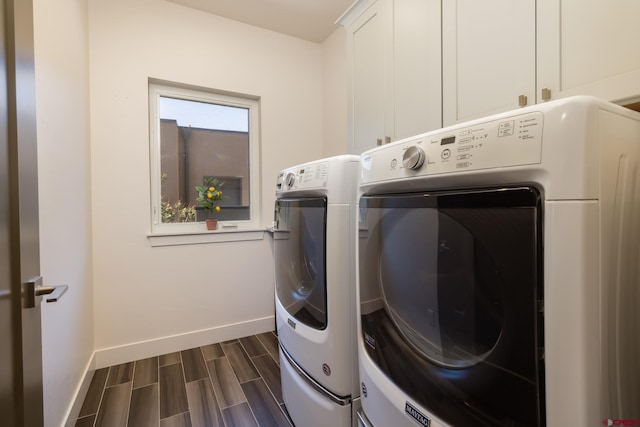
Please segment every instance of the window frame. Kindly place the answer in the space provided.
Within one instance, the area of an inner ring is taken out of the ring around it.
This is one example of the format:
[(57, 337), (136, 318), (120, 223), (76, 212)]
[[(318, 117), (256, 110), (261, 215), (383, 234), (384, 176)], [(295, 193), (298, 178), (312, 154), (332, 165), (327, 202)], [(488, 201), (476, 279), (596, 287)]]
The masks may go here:
[[(254, 232), (261, 229), (259, 175), (260, 177), (259, 101), (257, 97), (175, 83), (154, 80), (150, 79), (148, 84), (149, 104), (150, 200), (150, 231), (148, 235), (153, 246), (158, 245), (162, 246), (176, 244), (202, 243), (207, 241), (244, 240), (248, 239), (253, 240), (252, 233), (244, 238), (238, 236), (216, 237), (209, 240), (198, 235), (216, 235), (241, 232)], [(207, 231), (204, 222), (176, 223), (161, 223), (161, 152), (159, 103), (160, 97), (168, 97), (200, 102), (210, 103), (247, 109), (249, 117), (248, 129), (249, 143), (249, 204), (250, 220), (219, 221), (217, 230)], [(171, 239), (171, 236), (182, 236), (182, 239)]]

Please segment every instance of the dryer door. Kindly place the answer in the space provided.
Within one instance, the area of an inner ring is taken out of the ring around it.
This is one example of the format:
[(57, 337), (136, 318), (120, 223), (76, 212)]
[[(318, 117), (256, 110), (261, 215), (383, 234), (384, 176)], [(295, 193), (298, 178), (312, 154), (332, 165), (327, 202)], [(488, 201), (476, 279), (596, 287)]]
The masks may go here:
[(439, 192), (369, 196), (361, 198), (360, 251), (360, 289), (363, 338), (369, 357), (389, 378), (409, 396), (409, 403), (417, 403), (445, 421), (458, 427), (484, 425), (537, 426), (544, 422), (542, 340), (542, 300), (540, 196), (532, 187), (466, 192)]
[(313, 328), (322, 330), (327, 326), (325, 263), (327, 198), (322, 197), (312, 198), (284, 198), (276, 200), (275, 209), (274, 251), (276, 288), (277, 298), (292, 318)]

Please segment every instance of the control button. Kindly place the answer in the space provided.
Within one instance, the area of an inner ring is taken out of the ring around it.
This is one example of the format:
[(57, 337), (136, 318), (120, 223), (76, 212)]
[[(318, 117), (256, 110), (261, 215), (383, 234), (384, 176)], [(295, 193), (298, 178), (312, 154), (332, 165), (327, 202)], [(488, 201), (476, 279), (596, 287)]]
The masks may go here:
[(448, 149), (446, 149), (442, 151), (441, 155), (442, 159), (447, 160), (451, 155), (451, 151)]
[(391, 169), (395, 169), (397, 166), (397, 159), (394, 158), (391, 162)]
[(285, 183), (287, 187), (292, 187), (295, 182), (295, 174), (293, 173), (288, 173), (285, 180)]
[(425, 159), (425, 155), (423, 150), (416, 146), (411, 146), (404, 151), (402, 163), (405, 168), (416, 170), (420, 168), (423, 164)]

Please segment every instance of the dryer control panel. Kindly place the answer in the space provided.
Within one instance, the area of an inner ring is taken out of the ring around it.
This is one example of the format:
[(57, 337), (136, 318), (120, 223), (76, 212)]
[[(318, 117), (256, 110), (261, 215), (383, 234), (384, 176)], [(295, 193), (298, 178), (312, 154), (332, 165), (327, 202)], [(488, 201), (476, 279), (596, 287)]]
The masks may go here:
[(276, 192), (292, 190), (297, 190), (326, 187), (329, 170), (329, 161), (312, 163), (297, 167), (281, 171), (278, 175), (276, 185)]
[(517, 115), (511, 115), (501, 119), (454, 126), (404, 139), (366, 152), (361, 156), (362, 182), (372, 182), (418, 175), (422, 176), (470, 171), (484, 169), (509, 167), (540, 163), (542, 153), (543, 115), (540, 111)]

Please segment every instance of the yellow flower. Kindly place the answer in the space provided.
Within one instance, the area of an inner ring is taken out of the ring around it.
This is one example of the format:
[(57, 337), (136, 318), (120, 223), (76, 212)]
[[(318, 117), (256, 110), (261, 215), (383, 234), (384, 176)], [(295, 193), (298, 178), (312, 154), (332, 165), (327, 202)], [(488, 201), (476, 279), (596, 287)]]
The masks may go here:
[(220, 191), (218, 191), (217, 195), (220, 196), (222, 195), (222, 192)]
[(211, 193), (207, 193), (207, 198), (209, 199), (213, 198), (213, 194)]
[(220, 206), (216, 206), (215, 208), (216, 212), (220, 212), (221, 209)]
[(215, 187), (211, 186), (213, 187), (209, 187), (208, 191), (213, 193), (215, 191)]

